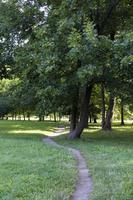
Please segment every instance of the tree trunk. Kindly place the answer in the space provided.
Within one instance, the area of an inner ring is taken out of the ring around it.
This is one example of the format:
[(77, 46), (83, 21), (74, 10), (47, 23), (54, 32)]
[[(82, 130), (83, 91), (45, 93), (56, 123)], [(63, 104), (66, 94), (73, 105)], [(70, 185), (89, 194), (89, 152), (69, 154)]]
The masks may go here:
[(94, 117), (94, 123), (97, 123), (97, 119), (98, 118)]
[(72, 107), (72, 111), (70, 117), (70, 132), (74, 131), (77, 125), (79, 115), (78, 117), (78, 110), (79, 96), (79, 89), (76, 90), (76, 95), (74, 97)]
[(62, 116), (59, 112), (59, 122), (61, 122)]
[[(109, 104), (108, 111), (107, 111), (105, 123), (104, 122), (103, 120), (104, 125), (103, 128), (105, 130), (111, 130), (112, 126), (111, 128), (112, 124), (113, 111), (114, 105), (114, 97), (110, 92)], [(113, 42), (115, 38), (115, 31), (112, 31), (110, 34), (110, 38)], [(105, 105), (105, 102), (103, 102), (103, 105)], [(104, 93), (104, 90), (103, 91)]]
[(111, 130), (112, 120), (113, 115), (114, 101), (114, 96), (111, 94), (110, 93), (109, 104), (108, 110), (106, 116), (105, 124), (103, 129), (106, 130)]
[(57, 121), (56, 116), (56, 112), (54, 112), (54, 122), (56, 122)]
[(83, 130), (84, 129), (86, 125), (86, 121), (88, 117), (88, 110), (91, 96), (92, 90), (92, 85), (90, 86), (88, 88), (88, 86), (84, 88), (84, 92), (81, 105), (80, 112), (80, 120), (77, 126), (74, 131), (70, 132), (69, 136), (67, 137), (70, 139), (80, 138), (81, 134), (82, 134)]
[(76, 128), (77, 122), (77, 111), (76, 106), (75, 106), (72, 111), (70, 118), (70, 132), (71, 132)]
[(121, 125), (125, 125), (124, 120), (124, 106), (122, 98), (121, 100)]
[(90, 114), (89, 118), (90, 117), (89, 123), (92, 123), (92, 116)]
[(42, 120), (44, 123), (45, 119), (44, 114), (42, 117)]
[(101, 91), (102, 105), (102, 110), (101, 108), (102, 114), (102, 129), (104, 129), (105, 123), (105, 111), (106, 113), (105, 104), (105, 90), (103, 82), (101, 85)]
[(88, 128), (88, 124), (89, 116), (87, 116), (85, 124), (86, 124), (85, 127), (86, 128)]
[(23, 114), (23, 118), (25, 122), (26, 119), (25, 114)]
[(41, 115), (37, 116), (39, 117), (39, 120), (41, 123), (42, 119)]

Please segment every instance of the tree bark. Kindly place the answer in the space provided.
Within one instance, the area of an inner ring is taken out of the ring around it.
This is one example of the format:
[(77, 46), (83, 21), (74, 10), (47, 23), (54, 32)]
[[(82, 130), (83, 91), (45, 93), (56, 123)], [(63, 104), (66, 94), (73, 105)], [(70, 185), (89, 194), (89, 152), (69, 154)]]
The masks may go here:
[(105, 111), (106, 113), (105, 104), (105, 90), (103, 82), (101, 85), (101, 92), (102, 106), (102, 110), (101, 108), (102, 114), (102, 129), (104, 129), (105, 123)]
[(77, 126), (74, 131), (70, 132), (69, 136), (67, 137), (70, 139), (80, 138), (81, 135), (86, 125), (86, 121), (88, 117), (88, 110), (91, 96), (92, 90), (92, 85), (88, 86), (87, 85), (84, 89), (84, 91), (81, 104), (80, 111), (80, 120)]
[(45, 116), (43, 114), (42, 119), (43, 123), (45, 120)]
[(125, 125), (124, 120), (124, 106), (122, 98), (121, 100), (121, 125)]
[(78, 110), (79, 96), (79, 88), (77, 88), (76, 91), (73, 101), (72, 106), (72, 111), (70, 117), (70, 132), (74, 131), (77, 125), (79, 115), (78, 117)]
[(92, 123), (92, 116), (90, 114), (89, 118), (90, 117), (89, 123)]
[(77, 122), (77, 106), (75, 105), (73, 105), (72, 114), (71, 112), (70, 121), (70, 132), (71, 132), (76, 128)]
[(98, 118), (94, 117), (94, 123), (97, 123), (97, 119)]
[(26, 119), (25, 114), (23, 114), (23, 118), (25, 122)]
[[(86, 122), (85, 128), (88, 128), (88, 126), (89, 114), (86, 119), (86, 121), (85, 124)], [(88, 110), (88, 112), (89, 112), (89, 111)]]
[(109, 104), (108, 110), (106, 116), (105, 124), (103, 128), (105, 130), (111, 130), (112, 126), (112, 119), (113, 115), (114, 101), (114, 96), (111, 94), (110, 93)]
[(56, 112), (54, 112), (54, 122), (58, 121), (57, 120), (56, 116)]

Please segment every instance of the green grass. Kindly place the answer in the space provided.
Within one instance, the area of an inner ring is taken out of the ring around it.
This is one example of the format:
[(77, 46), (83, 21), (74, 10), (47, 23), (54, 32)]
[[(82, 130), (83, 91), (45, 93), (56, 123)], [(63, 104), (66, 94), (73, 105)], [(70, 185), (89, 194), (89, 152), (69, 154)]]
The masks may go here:
[(69, 141), (63, 136), (58, 137), (56, 140), (60, 143), (64, 145), (68, 145), (78, 149), (80, 149), (86, 160), (89, 167), (93, 182), (93, 192), (91, 196), (90, 200), (133, 200), (133, 126), (130, 125), (123, 127), (115, 125), (113, 132), (106, 132), (100, 131), (99, 126), (91, 126), (90, 129), (85, 131), (83, 136), (81, 140)]
[[(44, 144), (41, 139), (42, 139), (43, 135), (51, 135), (51, 132), (60, 124), (47, 122), (43, 123), (35, 122), (24, 122), (0, 121), (0, 200), (69, 200), (74, 189), (77, 179), (77, 173), (74, 159), (72, 157), (65, 149), (60, 149)], [(115, 124), (114, 128), (112, 132), (106, 132), (100, 131), (100, 127), (98, 126), (91, 125), (89, 129), (84, 132), (81, 140), (71, 141), (67, 140), (65, 134), (54, 139), (61, 144), (79, 149), (80, 149), (86, 160), (89, 167), (93, 182), (93, 191), (90, 200), (133, 200), (133, 126), (129, 125), (122, 127)]]
[(42, 139), (42, 134), (46, 134), (49, 135), (52, 130), (58, 125), (54, 123), (24, 122), (0, 121), (0, 199), (3, 200), (65, 200), (69, 199), (73, 191), (76, 180), (75, 178), (77, 173), (76, 168), (75, 161), (72, 157), (66, 150), (53, 147), (43, 143), (41, 139)]

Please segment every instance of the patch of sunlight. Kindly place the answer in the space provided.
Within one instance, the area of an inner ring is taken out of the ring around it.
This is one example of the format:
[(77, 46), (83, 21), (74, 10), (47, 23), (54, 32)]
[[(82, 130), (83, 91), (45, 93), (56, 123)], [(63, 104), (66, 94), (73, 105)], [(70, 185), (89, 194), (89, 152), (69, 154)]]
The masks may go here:
[(9, 131), (9, 133), (14, 134), (42, 134), (43, 135), (55, 137), (60, 135), (68, 133), (65, 131), (59, 132), (55, 131), (54, 133), (54, 130), (47, 130), (49, 131), (45, 130), (46, 131), (39, 130), (35, 129), (37, 130), (17, 130)]
[(133, 159), (129, 161), (128, 160), (127, 165), (133, 165)]
[[(118, 128), (118, 131), (122, 132), (129, 131), (132, 132), (133, 129), (132, 128), (133, 128), (131, 125), (130, 127), (122, 127), (121, 129), (120, 127), (115, 127), (116, 131), (117, 131)], [(132, 130), (131, 129), (132, 129)]]
[(26, 134), (24, 133), (29, 134), (45, 134), (45, 132), (50, 132), (48, 131), (34, 130), (12, 130), (14, 131), (9, 131), (9, 133), (20, 134), (24, 134), (22, 133)]
[(91, 129), (87, 128), (89, 129), (85, 129), (85, 132), (94, 133), (92, 132), (96, 132), (101, 129), (99, 128), (95, 129)]

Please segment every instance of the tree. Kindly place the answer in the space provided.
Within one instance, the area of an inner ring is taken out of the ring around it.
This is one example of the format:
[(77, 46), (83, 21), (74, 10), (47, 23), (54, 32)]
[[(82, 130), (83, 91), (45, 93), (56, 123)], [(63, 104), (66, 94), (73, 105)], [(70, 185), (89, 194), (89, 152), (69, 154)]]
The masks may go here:
[[(123, 49), (117, 40), (122, 30), (129, 22), (132, 16), (133, 6), (130, 0), (122, 0), (114, 1), (110, 0), (106, 1), (102, 0), (89, 2), (85, 0), (81, 2), (78, 0), (70, 2), (66, 0), (58, 1), (53, 0), (44, 2), (35, 0), (27, 1), (12, 0), (0, 3), (8, 12), (4, 12), (0, 15), (6, 17), (5, 27), (9, 27), (5, 38), (9, 37), (7, 46), (13, 44), (12, 53), (14, 75), (20, 78), (23, 83), (27, 82), (29, 86), (36, 94), (37, 104), (42, 112), (38, 112), (42, 114), (45, 106), (48, 105), (48, 112), (58, 112), (62, 108), (71, 115), (71, 130), (69, 136), (70, 139), (79, 138), (81, 135), (88, 121), (90, 103), (91, 101), (94, 85), (102, 85), (103, 113), (103, 128), (107, 129), (111, 129), (111, 121), (113, 112), (114, 100), (117, 88), (112, 82), (117, 83), (121, 82), (125, 72), (121, 70), (121, 67), (125, 68), (127, 61), (130, 57), (122, 59)], [(105, 119), (105, 111), (104, 88), (109, 94), (109, 104)], [(130, 82), (128, 77), (128, 73), (126, 69), (126, 81)], [(13, 7), (12, 12), (8, 7)], [(15, 13), (16, 19), (12, 18), (14, 17), (13, 12)], [(41, 108), (41, 102), (45, 102)], [(116, 51), (117, 47), (119, 49), (118, 54)], [(2, 34), (4, 33), (5, 29), (4, 27)], [(50, 90), (52, 94), (48, 94)]]

